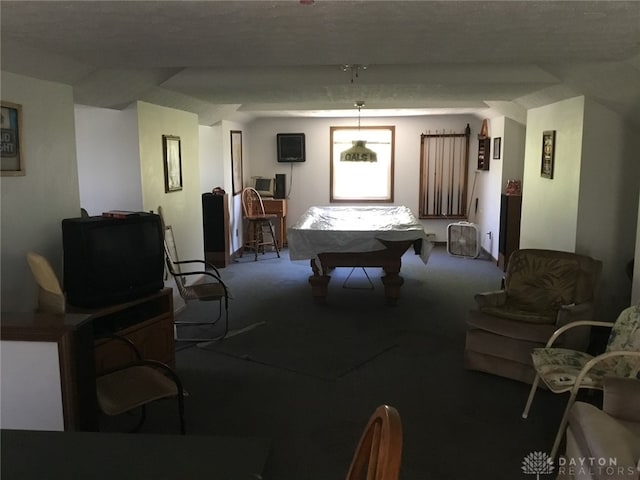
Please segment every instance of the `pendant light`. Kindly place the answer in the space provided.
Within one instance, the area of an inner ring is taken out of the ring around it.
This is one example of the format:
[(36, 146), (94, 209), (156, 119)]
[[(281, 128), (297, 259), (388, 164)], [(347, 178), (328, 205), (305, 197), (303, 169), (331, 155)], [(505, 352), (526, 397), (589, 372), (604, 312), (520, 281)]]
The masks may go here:
[[(377, 153), (374, 151), (366, 147), (366, 140), (355, 140), (350, 148), (340, 153), (340, 161), (342, 162), (346, 161), (353, 162), (377, 162)], [(359, 101), (354, 104), (358, 110), (358, 132), (360, 132), (360, 121), (361, 109), (366, 103), (362, 101)]]

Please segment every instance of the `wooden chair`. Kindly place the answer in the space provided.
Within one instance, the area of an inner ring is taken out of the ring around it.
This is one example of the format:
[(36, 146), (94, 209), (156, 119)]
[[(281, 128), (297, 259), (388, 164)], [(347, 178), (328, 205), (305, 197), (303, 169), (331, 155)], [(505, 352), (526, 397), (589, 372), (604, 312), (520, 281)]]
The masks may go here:
[[(141, 407), (141, 418), (132, 431), (138, 430), (142, 425), (146, 417), (146, 405), (157, 400), (167, 398), (177, 398), (178, 404), (181, 434), (185, 434), (184, 409), (184, 397), (182, 385), (178, 376), (169, 366), (157, 361), (144, 359), (133, 342), (125, 337), (113, 334), (108, 337), (126, 343), (131, 350), (134, 360), (126, 362), (96, 377), (96, 397), (98, 406), (104, 414), (112, 416), (131, 411)], [(56, 274), (46, 258), (34, 252), (27, 252), (27, 260), (33, 275), (39, 287), (38, 305), (37, 312), (64, 314), (66, 310), (66, 300)]]
[[(272, 245), (276, 252), (278, 258), (280, 258), (279, 250), (277, 240), (274, 231), (273, 220), (278, 218), (276, 214), (266, 214), (261, 196), (253, 187), (246, 187), (242, 192), (242, 202), (244, 217), (248, 223), (244, 246), (253, 250), (255, 255), (254, 261), (257, 261), (259, 250), (264, 254), (264, 247), (267, 245)], [(271, 239), (265, 239), (265, 234), (269, 235)]]
[(402, 427), (400, 415), (396, 409), (387, 405), (380, 405), (370, 418), (360, 439), (346, 478), (348, 480), (398, 480), (402, 453)]

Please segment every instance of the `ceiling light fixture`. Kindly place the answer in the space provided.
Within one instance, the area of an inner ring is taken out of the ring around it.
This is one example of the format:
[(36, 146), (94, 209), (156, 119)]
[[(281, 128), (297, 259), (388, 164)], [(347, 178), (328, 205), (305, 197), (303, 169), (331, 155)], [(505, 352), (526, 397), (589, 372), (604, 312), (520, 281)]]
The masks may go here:
[[(377, 162), (377, 153), (374, 151), (366, 147), (366, 140), (355, 140), (350, 148), (340, 153), (340, 162)], [(357, 101), (354, 105), (358, 110), (358, 132), (360, 132), (361, 109), (365, 106), (365, 101)]]
[(359, 78), (359, 74), (361, 70), (365, 70), (367, 69), (367, 65), (355, 64), (343, 64), (341, 67), (342, 71), (346, 72), (350, 72), (350, 83), (354, 83), (355, 78)]

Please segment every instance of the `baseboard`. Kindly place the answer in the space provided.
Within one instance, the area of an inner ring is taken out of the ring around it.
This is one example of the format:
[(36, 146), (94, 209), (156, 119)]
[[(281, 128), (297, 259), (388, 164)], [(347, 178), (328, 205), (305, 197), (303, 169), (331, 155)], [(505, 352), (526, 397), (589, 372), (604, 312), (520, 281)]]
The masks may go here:
[(485, 259), (489, 261), (491, 261), (497, 265), (497, 259), (491, 255), (492, 254), (483, 248), (481, 248), (480, 255), (479, 259), (480, 258)]

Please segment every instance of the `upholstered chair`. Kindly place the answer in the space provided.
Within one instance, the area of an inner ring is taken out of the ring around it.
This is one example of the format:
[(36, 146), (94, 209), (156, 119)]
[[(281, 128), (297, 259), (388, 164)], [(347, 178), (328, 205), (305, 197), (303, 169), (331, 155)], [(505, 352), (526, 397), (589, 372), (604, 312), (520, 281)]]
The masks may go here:
[[(468, 313), (464, 361), (465, 368), (494, 374), (532, 384), (535, 375), (531, 355), (532, 349), (544, 346), (555, 330), (572, 321), (593, 318), (594, 300), (602, 263), (590, 257), (568, 252), (538, 249), (520, 249), (513, 253), (508, 261), (503, 289), (474, 295), (477, 307)], [(561, 347), (584, 350), (588, 347), (590, 329), (586, 326), (575, 329), (561, 339)]]
[(635, 480), (640, 479), (640, 380), (628, 378), (608, 377), (604, 380), (603, 404), (601, 409), (589, 403), (579, 401), (573, 404), (570, 411), (566, 433), (566, 448), (563, 457), (558, 462), (558, 480), (607, 480), (616, 479)]

